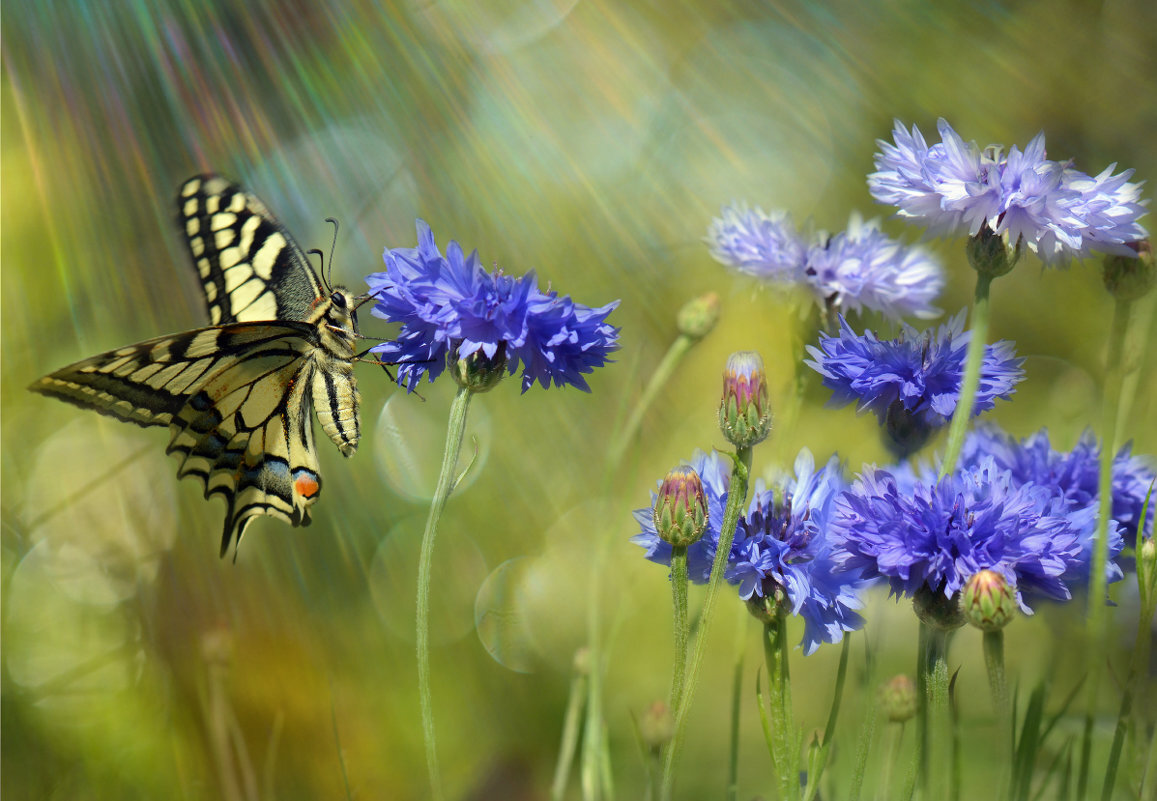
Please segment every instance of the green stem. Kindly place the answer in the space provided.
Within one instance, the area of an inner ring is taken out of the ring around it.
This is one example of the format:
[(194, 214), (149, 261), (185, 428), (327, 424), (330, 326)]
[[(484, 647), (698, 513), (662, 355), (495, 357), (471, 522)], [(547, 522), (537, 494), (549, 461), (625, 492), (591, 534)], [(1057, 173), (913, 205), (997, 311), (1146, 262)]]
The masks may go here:
[[(992, 701), (997, 722), (999, 743), (999, 753), (1009, 755), (1013, 754), (1010, 704), (1004, 660), (1004, 633), (1002, 629), (995, 631), (986, 631), (983, 636), (983, 649)], [(1009, 784), (1002, 779), (1001, 786), (1005, 788)]]
[(586, 694), (587, 672), (576, 665), (571, 682), (561, 741), (551, 791), (551, 801), (560, 801), (564, 798), (571, 762), (577, 745), (582, 709)]
[(1105, 625), (1107, 582), (1105, 570), (1108, 558), (1108, 529), (1112, 504), (1112, 468), (1118, 445), (1119, 412), (1123, 381), (1122, 356), (1133, 305), (1131, 301), (1117, 298), (1114, 305), (1109, 338), (1104, 393), (1102, 399), (1102, 436), (1098, 493), (1099, 506), (1089, 587), (1087, 623), (1089, 635), (1086, 712), (1078, 777), (1078, 797), (1085, 798), (1089, 775), (1093, 723), (1096, 713), (1106, 648)]
[(673, 546), (671, 561), (671, 576), (674, 619), (673, 623), (674, 635), (673, 671), (670, 700), (670, 710), (678, 709), (684, 690), (689, 631), (688, 618), (688, 570), (686, 546)]
[(621, 434), (613, 441), (609, 456), (609, 462), (612, 470), (620, 464), (627, 448), (634, 444), (643, 418), (645, 414), (682, 359), (698, 341), (684, 334), (680, 334), (675, 339), (656, 368), (626, 423)]
[(795, 735), (791, 700), (786, 625), (786, 613), (778, 610), (775, 617), (764, 626), (764, 654), (768, 673), (769, 703), (771, 714), (771, 732), (774, 767), (779, 785), (779, 798), (783, 801), (799, 798), (798, 763), (793, 755)]
[(465, 429), (467, 412), (472, 393), (460, 386), (451, 404), (446, 443), (440, 472), (434, 493), (421, 544), (418, 571), (416, 630), (419, 696), (427, 764), (432, 798), (438, 801), (444, 798), (437, 757), (431, 686), (429, 648), (429, 613), (431, 566), (437, 526), (450, 494)]
[(948, 798), (943, 786), (945, 777), (949, 777), (950, 787), (952, 775), (952, 724), (948, 702), (949, 686), (949, 677), (947, 665), (947, 633), (939, 629), (931, 629), (929, 633), (929, 645), (928, 664), (929, 676), (927, 686), (929, 697), (929, 726), (930, 742), (929, 763), (931, 768), (925, 781), (935, 780), (928, 798)]
[(724, 568), (727, 562), (737, 523), (746, 502), (753, 448), (738, 448), (730, 482), (727, 503), (721, 525), (720, 537), (707, 589), (694, 651), (682, 700), (675, 713), (675, 733), (665, 755), (661, 800), (669, 801), (673, 786), (674, 770), (684, 738), (688, 712), (690, 708), (706, 648), (714, 604), (723, 580)]
[(821, 744), (808, 765), (807, 783), (804, 801), (812, 801), (817, 797), (821, 778), (826, 767), (838, 719), (847, 672), (847, 667), (850, 650), (851, 634), (844, 635), (832, 704)]
[(982, 366), (989, 322), (989, 292), (993, 277), (982, 272), (978, 274), (973, 307), (970, 322), (970, 337), (958, 403), (951, 420), (946, 452), (940, 473), (941, 478), (953, 471), (959, 458), (971, 419)]
[[(583, 800), (599, 801), (604, 797), (601, 766), (606, 758), (605, 750), (602, 693), (603, 674), (605, 670), (601, 626), (601, 588), (615, 528), (609, 525), (598, 540), (594, 556), (590, 563), (587, 632), (587, 644), (590, 656), (590, 672), (587, 685), (588, 692), (580, 773)], [(605, 508), (612, 482), (629, 447), (634, 444), (644, 416), (681, 361), (698, 340), (680, 333), (675, 339), (658, 365), (621, 431), (613, 438), (604, 475), (604, 485), (599, 496)], [(602, 514), (599, 519), (606, 519), (608, 515)]]
[(736, 605), (737, 619), (733, 649), (733, 674), (730, 721), (728, 780), (726, 794), (727, 801), (736, 801), (738, 796), (738, 767), (744, 652), (746, 628), (745, 624), (749, 618), (746, 608), (742, 605)]

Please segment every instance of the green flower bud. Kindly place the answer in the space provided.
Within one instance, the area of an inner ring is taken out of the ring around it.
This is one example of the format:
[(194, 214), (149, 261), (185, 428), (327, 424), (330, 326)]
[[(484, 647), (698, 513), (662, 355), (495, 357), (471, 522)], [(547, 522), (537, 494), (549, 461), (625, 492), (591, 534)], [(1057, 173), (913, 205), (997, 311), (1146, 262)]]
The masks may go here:
[(1157, 281), (1157, 273), (1150, 241), (1144, 240), (1132, 244), (1138, 252), (1138, 257), (1115, 255), (1107, 256), (1103, 263), (1103, 280), (1106, 288), (1117, 300), (1130, 301), (1139, 299), (1152, 290)]
[(679, 466), (668, 472), (661, 485), (652, 510), (654, 525), (661, 539), (675, 547), (686, 547), (697, 541), (706, 529), (708, 521), (708, 509), (704, 490), (700, 477), (695, 470), (688, 466)]
[(732, 354), (728, 359), (724, 374), (724, 383), (719, 415), (720, 426), (725, 437), (738, 448), (749, 448), (763, 441), (769, 434), (771, 427), (771, 419), (765, 370), (761, 357), (755, 351), (740, 351)]
[(972, 576), (965, 585), (961, 604), (964, 616), (969, 624), (984, 631), (996, 631), (1002, 629), (1015, 618), (1019, 610), (1014, 589), (1001, 574), (991, 570), (981, 570)]
[(953, 594), (951, 598), (946, 597), (942, 591), (929, 589), (926, 585), (920, 588), (913, 597), (913, 604), (915, 612), (919, 620), (932, 628), (944, 631), (950, 631), (960, 627), (966, 622), (964, 615), (960, 607), (960, 592)]
[(714, 329), (720, 317), (720, 300), (718, 294), (714, 292), (709, 292), (684, 304), (677, 314), (677, 326), (679, 333), (694, 340), (701, 340)]
[(476, 393), (486, 392), (495, 387), (506, 374), (507, 359), (505, 342), (500, 342), (493, 356), (488, 358), (481, 348), (465, 358), (454, 359), (459, 347), (450, 348), (447, 360), (449, 369), (458, 385)]
[(668, 705), (662, 701), (655, 701), (643, 714), (639, 721), (639, 735), (645, 745), (654, 750), (660, 749), (673, 739), (675, 724), (674, 717)]
[(1019, 243), (1010, 248), (1001, 236), (993, 232), (986, 224), (982, 226), (979, 232), (967, 240), (966, 253), (970, 264), (977, 272), (992, 278), (1004, 275), (1011, 271), (1018, 261), (1023, 249)]
[(880, 687), (879, 696), (880, 704), (889, 721), (895, 723), (903, 723), (915, 717), (917, 709), (917, 695), (916, 688), (911, 678), (902, 674), (896, 676)]

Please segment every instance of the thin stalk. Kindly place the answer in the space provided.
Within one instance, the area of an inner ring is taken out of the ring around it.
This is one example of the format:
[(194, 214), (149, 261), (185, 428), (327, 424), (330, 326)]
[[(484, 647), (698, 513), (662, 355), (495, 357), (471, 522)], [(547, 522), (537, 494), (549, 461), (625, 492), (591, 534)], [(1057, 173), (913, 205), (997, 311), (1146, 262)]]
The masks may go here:
[[(597, 543), (594, 556), (590, 563), (587, 638), (590, 661), (580, 774), (582, 797), (586, 801), (599, 801), (608, 796), (606, 783), (601, 780), (603, 773), (602, 764), (606, 761), (602, 693), (605, 659), (603, 654), (601, 609), (602, 581), (611, 546), (613, 527), (607, 527)], [(673, 342), (655, 370), (623, 427), (613, 438), (606, 465), (602, 490), (599, 495), (605, 505), (614, 478), (629, 447), (635, 443), (644, 416), (681, 361), (698, 340), (680, 333)]]
[(673, 710), (678, 709), (684, 690), (689, 632), (688, 615), (688, 570), (686, 546), (673, 546), (671, 560), (671, 576), (673, 607), (674, 648), (673, 661), (673, 672), (669, 707)]
[(1118, 445), (1119, 413), (1123, 381), (1122, 356), (1133, 305), (1132, 301), (1118, 298), (1114, 304), (1108, 346), (1105, 386), (1102, 401), (1102, 438), (1100, 461), (1098, 517), (1090, 579), (1087, 620), (1089, 641), (1088, 656), (1086, 713), (1078, 775), (1077, 797), (1085, 798), (1088, 785), (1093, 724), (1096, 713), (1104, 661), (1106, 634), (1105, 620), (1107, 583), (1105, 570), (1108, 558), (1108, 526), (1112, 509), (1112, 468)]
[(435, 489), (421, 544), (418, 572), (416, 627), (416, 646), (418, 665), (418, 681), (423, 733), (432, 798), (439, 801), (444, 798), (438, 763), (432, 702), (429, 649), (429, 607), (432, 558), (437, 526), (449, 497), (466, 425), (467, 412), (472, 392), (460, 386), (451, 404), (446, 443), (441, 468)]
[(928, 669), (929, 717), (930, 750), (929, 761), (931, 768), (924, 781), (936, 780), (931, 786), (929, 798), (947, 798), (943, 785), (946, 774), (951, 780), (952, 740), (952, 726), (948, 701), (949, 697), (949, 677), (947, 663), (947, 633), (938, 629), (931, 629), (929, 639)]
[(826, 766), (838, 719), (842, 698), (842, 694), (846, 679), (851, 637), (850, 633), (844, 635), (832, 704), (822, 740), (814, 760), (809, 761), (809, 766), (804, 801), (812, 801), (817, 797), (820, 781)]
[(738, 768), (742, 689), (745, 635), (748, 616), (745, 608), (741, 605), (736, 607), (739, 619), (737, 622), (733, 650), (734, 660), (730, 720), (728, 779), (726, 793), (726, 801), (738, 801)]
[(687, 677), (686, 687), (679, 707), (675, 712), (675, 732), (665, 754), (661, 800), (669, 801), (673, 786), (674, 770), (684, 739), (688, 714), (693, 698), (706, 649), (714, 605), (723, 579), (724, 568), (727, 562), (739, 517), (746, 502), (753, 448), (738, 448), (730, 481), (728, 499), (721, 525), (720, 538), (712, 568), (699, 625), (694, 652)]
[(959, 458), (971, 419), (982, 366), (989, 322), (989, 292), (993, 277), (982, 272), (978, 274), (972, 312), (970, 318), (970, 337), (958, 403), (951, 420), (946, 451), (940, 474), (941, 478), (953, 471)]
[(790, 801), (799, 797), (798, 766), (794, 747), (795, 739), (795, 729), (792, 710), (786, 629), (786, 614), (780, 610), (764, 627), (764, 652), (769, 681), (768, 683), (773, 759), (781, 801)]
[(561, 741), (551, 791), (551, 801), (563, 801), (571, 763), (577, 746), (582, 709), (586, 697), (587, 673), (576, 666), (571, 682)]
[[(983, 636), (983, 649), (992, 701), (997, 723), (1000, 744), (999, 753), (1013, 754), (1010, 703), (1004, 660), (1004, 633), (1002, 629), (995, 631), (986, 631)], [(1001, 786), (1006, 787), (1008, 782), (1001, 780)]]

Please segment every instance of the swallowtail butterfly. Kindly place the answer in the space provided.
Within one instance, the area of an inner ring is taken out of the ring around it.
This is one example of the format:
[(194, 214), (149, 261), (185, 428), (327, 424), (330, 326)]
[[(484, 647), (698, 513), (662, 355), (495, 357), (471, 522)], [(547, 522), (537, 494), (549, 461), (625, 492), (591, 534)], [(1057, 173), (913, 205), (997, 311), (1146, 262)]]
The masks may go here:
[(358, 336), (355, 300), (341, 287), (329, 287), (293, 239), (259, 199), (218, 176), (192, 177), (179, 189), (178, 221), (201, 282), (212, 326), (156, 338), (104, 353), (65, 367), (34, 382), (29, 389), (142, 426), (169, 426), (170, 440), (167, 451), (179, 458), (178, 477), (193, 476), (202, 482), (206, 499), (221, 494), (227, 505), (221, 544), (222, 557), (255, 516), (268, 515), (298, 526), (310, 524), (309, 507), (317, 500), (321, 487), (311, 412), (315, 411), (326, 434), (347, 458), (355, 452), (359, 440), (358, 396), (353, 367)]

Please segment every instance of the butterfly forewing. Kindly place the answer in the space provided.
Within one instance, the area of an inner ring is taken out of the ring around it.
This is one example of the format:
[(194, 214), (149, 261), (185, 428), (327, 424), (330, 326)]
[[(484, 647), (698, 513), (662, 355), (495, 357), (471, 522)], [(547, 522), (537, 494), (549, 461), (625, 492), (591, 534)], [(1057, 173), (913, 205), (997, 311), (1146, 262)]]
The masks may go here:
[(301, 249), (259, 199), (218, 176), (198, 176), (187, 181), (180, 190), (178, 200), (179, 224), (203, 288), (211, 324), (266, 320), (306, 320), (319, 299), (325, 295), (321, 282)]
[(179, 193), (180, 223), (202, 283), (213, 327), (160, 337), (89, 358), (37, 380), (30, 389), (143, 426), (166, 425), (171, 429), (168, 451), (181, 459), (177, 475), (197, 477), (207, 497), (222, 495), (227, 507), (221, 546), (222, 556), (241, 536), (252, 517), (268, 515), (299, 526), (309, 524), (309, 507), (317, 498), (322, 484), (313, 439), (313, 412), (315, 407), (325, 430), (344, 455), (352, 455), (359, 439), (358, 394), (352, 368), (357, 330), (352, 308), (343, 293), (326, 291), (301, 250), (258, 199), (217, 176), (202, 176), (186, 181)]

